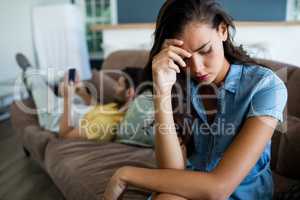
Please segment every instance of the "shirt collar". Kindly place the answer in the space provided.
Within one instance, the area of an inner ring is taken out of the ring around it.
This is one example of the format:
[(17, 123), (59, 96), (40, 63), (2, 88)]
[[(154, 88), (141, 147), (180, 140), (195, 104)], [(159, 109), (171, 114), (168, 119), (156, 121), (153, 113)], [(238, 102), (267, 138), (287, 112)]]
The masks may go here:
[(239, 86), (242, 73), (243, 69), (243, 65), (231, 64), (229, 71), (226, 78), (223, 86), (225, 90), (227, 90), (233, 93), (235, 93)]
[[(223, 88), (228, 91), (234, 93), (235, 93), (239, 86), (242, 73), (243, 69), (243, 65), (233, 64), (231, 64), (229, 70), (229, 71), (227, 75), (224, 83), (221, 88)], [(195, 81), (191, 81), (191, 86), (192, 91), (191, 92), (192, 95), (196, 93), (196, 90), (197, 84)]]

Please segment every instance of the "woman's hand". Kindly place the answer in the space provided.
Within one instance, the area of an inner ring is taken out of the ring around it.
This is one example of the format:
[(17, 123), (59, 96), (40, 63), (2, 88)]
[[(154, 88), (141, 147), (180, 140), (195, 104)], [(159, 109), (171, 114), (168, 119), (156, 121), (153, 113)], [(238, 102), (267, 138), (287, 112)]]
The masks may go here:
[(103, 200), (118, 200), (121, 196), (125, 190), (127, 186), (127, 184), (122, 177), (123, 177), (125, 169), (125, 167), (118, 169), (112, 177), (107, 185), (103, 196)]
[(79, 80), (80, 79), (78, 73), (76, 73), (76, 75), (75, 82), (69, 82), (68, 77), (68, 73), (66, 73), (64, 77), (64, 81), (63, 84), (59, 86), (61, 91), (62, 88), (62, 91), (63, 97), (68, 98), (72, 97), (75, 92), (76, 88), (81, 86)]
[(192, 57), (190, 53), (179, 47), (183, 45), (183, 41), (175, 39), (167, 39), (164, 43), (160, 52), (153, 58), (152, 63), (152, 71), (155, 90), (158, 94), (170, 93), (172, 88), (176, 81), (176, 73), (180, 73), (180, 69), (179, 66), (186, 67), (186, 63), (184, 62), (184, 58)]

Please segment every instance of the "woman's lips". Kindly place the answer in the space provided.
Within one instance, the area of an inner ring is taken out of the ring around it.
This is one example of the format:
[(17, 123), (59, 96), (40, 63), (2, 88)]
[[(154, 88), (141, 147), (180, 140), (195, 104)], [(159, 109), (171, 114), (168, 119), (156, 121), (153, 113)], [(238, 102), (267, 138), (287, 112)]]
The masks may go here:
[(197, 79), (203, 81), (203, 80), (207, 80), (208, 78), (208, 74), (200, 76), (196, 76)]

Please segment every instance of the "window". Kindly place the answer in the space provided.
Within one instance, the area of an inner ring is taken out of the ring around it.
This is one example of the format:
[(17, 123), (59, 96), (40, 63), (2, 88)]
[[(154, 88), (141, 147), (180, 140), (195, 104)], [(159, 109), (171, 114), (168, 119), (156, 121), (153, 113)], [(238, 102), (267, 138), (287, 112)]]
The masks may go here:
[(294, 19), (296, 20), (300, 20), (300, 0), (295, 0), (294, 3)]
[(88, 49), (90, 54), (90, 58), (93, 59), (101, 59), (103, 54), (102, 43), (102, 32), (92, 32), (90, 28), (93, 25), (97, 23), (98, 24), (115, 24), (116, 22), (116, 0), (84, 0), (83, 7), (84, 12), (85, 16), (87, 35), (87, 39)]
[(293, 21), (296, 20), (298, 20), (299, 22), (300, 18), (300, 0), (287, 0), (287, 20)]

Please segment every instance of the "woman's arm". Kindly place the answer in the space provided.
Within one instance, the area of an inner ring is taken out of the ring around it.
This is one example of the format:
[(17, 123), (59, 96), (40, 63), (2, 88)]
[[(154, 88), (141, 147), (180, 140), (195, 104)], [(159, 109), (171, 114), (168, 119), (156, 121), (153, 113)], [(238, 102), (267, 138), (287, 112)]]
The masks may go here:
[[(176, 133), (173, 115), (171, 96), (171, 91), (176, 79), (176, 73), (180, 72), (179, 66), (175, 62), (180, 64), (183, 68), (187, 65), (183, 62), (183, 58), (192, 56), (187, 52), (177, 46), (183, 45), (183, 42), (176, 39), (167, 39), (164, 43), (162, 48), (163, 50), (152, 60), (152, 70), (155, 96), (154, 94), (155, 116), (155, 126), (156, 130), (155, 139), (155, 150), (158, 167), (162, 169), (185, 169), (185, 157), (183, 150), (182, 150)], [(163, 193), (165, 194), (153, 194), (153, 196), (164, 196), (165, 198), (177, 200), (183, 200), (185, 199), (175, 195)]]
[(184, 68), (186, 65), (183, 59), (192, 55), (178, 46), (184, 45), (182, 41), (175, 39), (169, 39), (164, 42), (161, 52), (157, 55), (156, 55), (152, 61), (152, 69), (154, 88), (155, 121), (156, 134), (155, 135), (155, 146), (156, 158), (158, 163), (158, 167), (164, 169), (185, 169), (185, 164), (184, 159), (176, 132), (174, 123), (172, 106), (171, 99), (171, 92), (172, 88), (176, 81), (176, 73), (180, 73), (179, 65)]
[[(60, 120), (59, 129), (59, 136), (63, 138), (65, 138), (68, 132), (70, 132), (73, 128), (71, 122), (71, 109), (72, 101), (71, 103), (72, 94), (70, 94), (72, 89), (70, 87), (66, 86), (64, 86), (65, 88), (63, 97), (64, 101), (63, 106), (64, 106), (63, 111), (63, 113)], [(69, 94), (66, 94), (67, 93)]]
[(158, 167), (162, 169), (185, 169), (185, 164), (183, 154), (181, 150), (180, 144), (176, 133), (174, 121), (171, 100), (171, 93), (167, 94), (162, 94), (156, 95), (154, 100), (156, 113), (155, 116), (155, 125), (156, 129), (155, 140), (155, 150)]
[(76, 128), (73, 127), (71, 121), (71, 104), (72, 106), (71, 97), (73, 95), (67, 94), (69, 95), (64, 95), (64, 107), (63, 114), (60, 120), (59, 131), (59, 137), (66, 139), (72, 139), (81, 138), (85, 138), (85, 136), (84, 129)]
[(226, 151), (222, 159), (214, 170), (208, 173), (200, 172), (171, 169), (148, 169), (132, 167), (127, 167), (121, 168), (117, 174), (121, 182), (158, 192), (171, 194), (187, 198), (188, 199), (227, 199), (246, 176), (257, 161), (272, 136), (277, 123), (277, 120), (271, 117), (253, 117), (247, 119), (240, 132)]
[(83, 131), (85, 130), (83, 129), (78, 128), (74, 128), (72, 129), (68, 132), (65, 133), (62, 137), (62, 138), (67, 139), (86, 139), (85, 135)]

